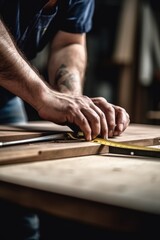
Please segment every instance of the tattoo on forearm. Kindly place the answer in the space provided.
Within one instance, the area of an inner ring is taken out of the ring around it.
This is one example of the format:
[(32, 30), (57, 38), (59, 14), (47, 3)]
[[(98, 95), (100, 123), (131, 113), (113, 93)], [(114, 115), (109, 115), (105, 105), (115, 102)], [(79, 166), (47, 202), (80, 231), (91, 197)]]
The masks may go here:
[(62, 87), (62, 86), (66, 88), (71, 91), (73, 90), (74, 83), (75, 79), (75, 75), (68, 70), (66, 65), (62, 64), (58, 70), (57, 70), (55, 78), (55, 83), (57, 87)]

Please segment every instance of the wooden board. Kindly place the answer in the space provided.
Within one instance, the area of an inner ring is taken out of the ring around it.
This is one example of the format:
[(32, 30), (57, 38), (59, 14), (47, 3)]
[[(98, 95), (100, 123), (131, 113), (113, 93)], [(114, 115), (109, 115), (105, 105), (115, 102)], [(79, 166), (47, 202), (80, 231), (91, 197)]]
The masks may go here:
[[(2, 198), (39, 211), (40, 210), (61, 217), (79, 221), (111, 229), (123, 231), (145, 231), (152, 226), (159, 226), (160, 216), (160, 193), (159, 189), (160, 183), (160, 162), (156, 159), (150, 158), (146, 159), (135, 157), (101, 155), (79, 156), (85, 151), (85, 155), (89, 154), (90, 145), (93, 153), (96, 145), (86, 142), (78, 143), (74, 143), (55, 143), (36, 144), (37, 151), (43, 150), (42, 146), (49, 148), (48, 153), (50, 161), (4, 165), (0, 166), (0, 198)], [(143, 125), (130, 125), (128, 129), (119, 137), (115, 138), (115, 141), (120, 141), (134, 143), (142, 145), (153, 145), (159, 143), (159, 127)], [(31, 151), (35, 149), (35, 144), (7, 148), (2, 155), (3, 149), (0, 149), (0, 157), (4, 154), (8, 155), (8, 162), (10, 158), (14, 164), (18, 158), (18, 148), (20, 154), (24, 154), (23, 158), (18, 159), (22, 161), (30, 161), (33, 156)], [(78, 157), (67, 158), (67, 154), (74, 154)], [(58, 158), (62, 151), (63, 159)], [(50, 149), (54, 155), (50, 155)], [(97, 152), (101, 151), (99, 146)], [(53, 161), (57, 157), (58, 161)], [(26, 154), (31, 153), (30, 157)], [(55, 151), (55, 145), (57, 150), (58, 152)]]
[[(57, 141), (47, 142), (40, 143), (26, 144), (16, 146), (1, 148), (0, 151), (0, 165), (9, 164), (29, 162), (34, 161), (41, 161), (59, 159), (69, 157), (81, 156), (97, 154), (101, 154), (108, 153), (108, 146), (102, 146), (98, 144), (84, 141), (76, 141), (70, 140), (65, 141), (61, 141)], [(62, 131), (66, 132), (71, 130), (68, 127), (56, 125), (52, 123), (44, 122), (40, 122), (38, 123), (28, 123), (27, 125), (23, 126), (25, 130), (19, 128), (18, 130), (12, 128), (10, 131), (10, 125), (7, 129), (7, 126), (1, 126), (0, 135), (0, 140), (9, 140), (22, 139), (32, 137), (36, 135), (40, 136), (50, 132), (58, 131)], [(142, 125), (130, 125), (126, 131), (120, 136), (113, 139), (114, 141), (119, 142), (123, 142), (142, 146), (153, 145), (159, 144), (160, 134), (159, 127), (154, 126)]]
[[(91, 224), (105, 227), (117, 230), (129, 231), (138, 230), (146, 230), (146, 223), (150, 228), (153, 223), (153, 215), (160, 216), (160, 193), (159, 189), (160, 183), (160, 163), (154, 159), (146, 160), (138, 158), (118, 157), (93, 155), (93, 156), (78, 157), (72, 158), (62, 159), (58, 161), (53, 161), (39, 162), (7, 166), (1, 166), (0, 171), (0, 180), (1, 184), (0, 191), (0, 197), (17, 203), (23, 206), (44, 211), (57, 216), (85, 222)], [(159, 227), (159, 220), (157, 220)]]
[(11, 141), (23, 139), (27, 139), (29, 138), (42, 136), (48, 134), (46, 133), (63, 132), (68, 132), (72, 130), (70, 128), (66, 126), (62, 126), (48, 122), (38, 121), (40, 122), (30, 122), (26, 124), (22, 124), (18, 125), (14, 124), (15, 125), (0, 125), (0, 141)]

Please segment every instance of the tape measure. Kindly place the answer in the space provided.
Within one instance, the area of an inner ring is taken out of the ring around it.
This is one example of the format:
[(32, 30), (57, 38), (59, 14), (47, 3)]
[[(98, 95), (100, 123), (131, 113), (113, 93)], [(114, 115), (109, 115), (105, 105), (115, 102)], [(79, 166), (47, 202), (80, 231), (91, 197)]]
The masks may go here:
[[(132, 145), (118, 142), (113, 142), (115, 141), (108, 140), (101, 138), (96, 138), (91, 141), (91, 142), (100, 144), (101, 145), (105, 145), (109, 147), (109, 153), (115, 154), (119, 154), (133, 156), (153, 157), (159, 158), (160, 160), (160, 149), (156, 148), (148, 147), (144, 147), (136, 145)], [(85, 140), (82, 132), (78, 132), (76, 136), (71, 133), (68, 133), (69, 137), (73, 139), (78, 139)]]
[(107, 140), (100, 138), (96, 138), (91, 142), (102, 144), (100, 145), (105, 145), (109, 147), (109, 153), (118, 154), (128, 155), (133, 156), (153, 157), (159, 158), (160, 160), (160, 149), (156, 148), (148, 147), (144, 147), (135, 145), (131, 145), (122, 143), (118, 143), (113, 141)]

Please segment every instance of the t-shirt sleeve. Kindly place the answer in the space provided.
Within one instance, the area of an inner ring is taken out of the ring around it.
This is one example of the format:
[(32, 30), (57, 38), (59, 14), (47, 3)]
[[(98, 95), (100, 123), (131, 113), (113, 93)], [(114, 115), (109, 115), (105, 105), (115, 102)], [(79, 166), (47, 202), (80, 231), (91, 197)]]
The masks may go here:
[(71, 0), (65, 8), (63, 5), (61, 8), (60, 15), (62, 16), (59, 16), (61, 20), (60, 27), (59, 25), (60, 30), (67, 31), (65, 32), (78, 33), (88, 32), (91, 30), (92, 26), (92, 21), (94, 10), (95, 5), (94, 0)]

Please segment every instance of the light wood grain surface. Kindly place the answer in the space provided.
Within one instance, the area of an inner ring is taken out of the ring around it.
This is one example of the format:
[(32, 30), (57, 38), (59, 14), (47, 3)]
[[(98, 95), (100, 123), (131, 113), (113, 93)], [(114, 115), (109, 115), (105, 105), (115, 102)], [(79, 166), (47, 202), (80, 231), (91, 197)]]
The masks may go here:
[[(108, 146), (102, 146), (98, 144), (84, 141), (67, 141), (53, 141), (40, 143), (26, 144), (15, 146), (10, 147), (0, 148), (0, 165), (9, 164), (39, 161), (58, 159), (69, 157), (84, 156), (88, 155), (108, 153)], [(47, 133), (62, 131), (67, 132), (72, 130), (65, 126), (61, 126), (48, 122), (38, 122), (36, 123), (30, 123), (26, 125), (15, 128), (8, 126), (0, 126), (0, 141), (6, 141), (20, 139), (31, 138), (37, 136), (42, 136)], [(136, 145), (143, 146), (150, 146), (159, 144), (160, 136), (160, 131), (159, 127), (155, 126), (141, 125), (134, 125), (132, 124), (121, 136), (111, 139), (116, 142), (123, 142)]]
[[(149, 158), (110, 156), (105, 154), (99, 155), (83, 156), (59, 159), (58, 161), (52, 160), (48, 161), (20, 164), (6, 165), (0, 167), (0, 197), (17, 203), (24, 206), (37, 210), (41, 210), (57, 216), (78, 220), (95, 225), (122, 230), (133, 230), (144, 227), (152, 222), (152, 216), (160, 216), (160, 193), (159, 189), (160, 183), (160, 164), (159, 159)], [(149, 126), (134, 126), (129, 126), (129, 129), (119, 138), (124, 141), (131, 141), (136, 140), (141, 144), (152, 143), (158, 143), (159, 139), (159, 127)], [(129, 135), (132, 131), (133, 135)]]

